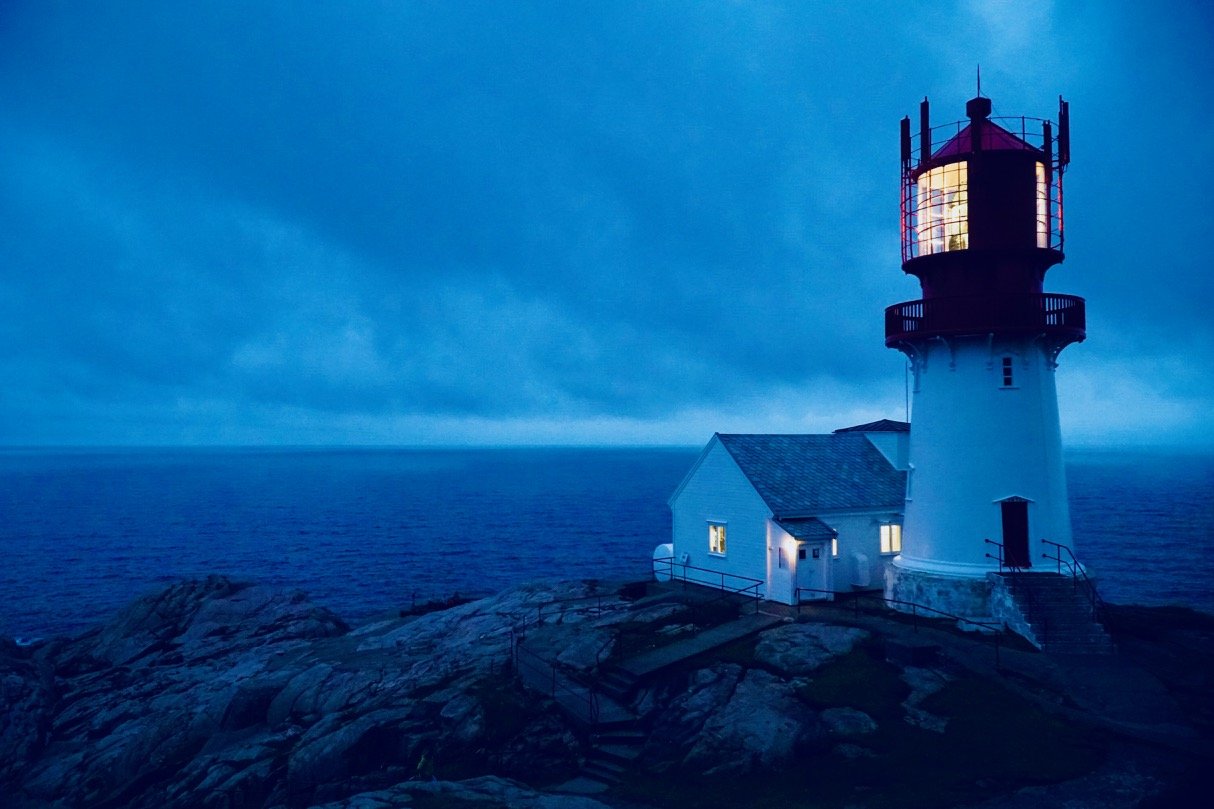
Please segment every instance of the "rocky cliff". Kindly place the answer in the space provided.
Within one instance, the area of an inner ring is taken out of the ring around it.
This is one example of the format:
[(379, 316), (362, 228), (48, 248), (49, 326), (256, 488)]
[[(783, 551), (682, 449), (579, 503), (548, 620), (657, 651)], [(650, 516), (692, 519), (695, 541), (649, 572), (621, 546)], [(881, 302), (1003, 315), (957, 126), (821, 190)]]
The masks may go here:
[[(584, 586), (522, 588), (496, 597), (417, 617), (377, 622), (351, 630), (339, 617), (297, 593), (214, 578), (181, 584), (139, 600), (101, 628), (74, 639), (59, 639), (25, 648), (6, 640), (0, 648), (0, 788), (6, 806), (158, 807), (308, 806), (410, 781), (430, 783), (436, 775), (463, 780), (497, 774), (543, 783), (570, 775), (577, 769), (577, 742), (555, 714), (527, 701), (501, 672), (509, 657), (510, 629), (556, 595), (577, 595)], [(499, 792), (504, 805), (527, 805), (527, 789), (490, 778), (463, 789), (476, 797)]]
[(1209, 764), (1211, 620), (1190, 614), (1171, 618), (1170, 634), (1150, 612), (1123, 616), (1125, 655), (1105, 660), (1059, 661), (1030, 649), (994, 648), (946, 628), (914, 629), (896, 616), (851, 616), (850, 609), (796, 617), (709, 653), (677, 660), (619, 697), (637, 727), (621, 782), (597, 797), (569, 794), (588, 758), (614, 750), (550, 699), (523, 689), (511, 666), (512, 640), (526, 630), (528, 648), (567, 675), (599, 676), (631, 652), (671, 645), (731, 616), (719, 608), (697, 611), (675, 593), (646, 598), (584, 582), (524, 586), (489, 598), (416, 616), (384, 618), (353, 628), (303, 595), (217, 577), (176, 585), (135, 602), (103, 626), (80, 637), (22, 646), (0, 639), (0, 805), (18, 807), (478, 807), (735, 806), (759, 799), (784, 806), (945, 805), (1132, 807), (1153, 799), (1174, 802)]

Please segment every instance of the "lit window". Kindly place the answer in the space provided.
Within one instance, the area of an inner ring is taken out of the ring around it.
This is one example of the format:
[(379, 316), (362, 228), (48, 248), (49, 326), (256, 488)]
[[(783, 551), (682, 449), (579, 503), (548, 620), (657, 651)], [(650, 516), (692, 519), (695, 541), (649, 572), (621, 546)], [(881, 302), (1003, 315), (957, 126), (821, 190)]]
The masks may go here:
[(1013, 364), (1013, 357), (1002, 357), (1002, 387), (1012, 387), (1014, 383)]
[(968, 222), (967, 161), (961, 161), (932, 169), (919, 176), (917, 186), (916, 221), (919, 255), (926, 255), (968, 248)]
[(1048, 214), (1049, 206), (1049, 185), (1047, 181), (1044, 163), (1036, 162), (1036, 232), (1038, 248), (1048, 248), (1050, 235), (1049, 218)]
[(838, 541), (837, 537), (833, 537), (831, 541), (832, 557), (839, 557), (839, 552)]
[(882, 524), (880, 527), (880, 549), (882, 554), (896, 553), (900, 553), (902, 548), (901, 525), (897, 524)]
[(709, 553), (723, 556), (726, 552), (726, 526), (722, 524), (709, 524)]

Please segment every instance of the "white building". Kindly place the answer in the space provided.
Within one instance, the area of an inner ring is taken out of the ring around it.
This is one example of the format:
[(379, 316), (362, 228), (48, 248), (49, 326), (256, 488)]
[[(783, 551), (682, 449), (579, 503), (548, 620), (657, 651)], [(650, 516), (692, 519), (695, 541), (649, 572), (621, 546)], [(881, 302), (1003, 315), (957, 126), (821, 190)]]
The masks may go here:
[(657, 564), (657, 572), (724, 589), (754, 593), (787, 604), (830, 597), (831, 592), (880, 587), (888, 563), (900, 549), (909, 430), (905, 422), (882, 421), (821, 435), (714, 435), (669, 501), (673, 518), (672, 544), (659, 546), (654, 558), (673, 560)]

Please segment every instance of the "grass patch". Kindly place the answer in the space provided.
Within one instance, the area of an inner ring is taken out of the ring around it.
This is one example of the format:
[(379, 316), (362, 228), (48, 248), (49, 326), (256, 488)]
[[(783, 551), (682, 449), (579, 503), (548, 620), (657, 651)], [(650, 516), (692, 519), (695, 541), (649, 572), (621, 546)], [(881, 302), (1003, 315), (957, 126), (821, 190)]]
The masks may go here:
[(811, 682), (798, 690), (798, 696), (816, 708), (850, 707), (863, 711), (878, 720), (897, 720), (901, 714), (900, 704), (910, 693), (910, 688), (901, 679), (899, 669), (883, 659), (873, 643), (859, 645), (849, 653), (830, 662), (813, 674)]
[(1098, 766), (1103, 757), (1104, 747), (1097, 731), (1068, 724), (1047, 714), (996, 683), (976, 678), (966, 678), (952, 683), (923, 702), (925, 710), (950, 718), (945, 740), (951, 742), (959, 766), (969, 766), (976, 772), (987, 772), (989, 777), (1046, 782), (1054, 782), (1077, 776)]
[(694, 604), (657, 620), (647, 622), (639, 621), (622, 622), (617, 629), (617, 641), (609, 658), (615, 660), (632, 657), (666, 646), (689, 637), (690, 633), (670, 633), (660, 631), (667, 627), (681, 625), (692, 625), (701, 631), (738, 618), (739, 607), (736, 603), (718, 601), (705, 604)]
[(708, 653), (717, 661), (724, 663), (731, 663), (739, 665), (745, 668), (750, 668), (756, 666), (755, 653), (759, 638), (756, 634), (741, 638)]

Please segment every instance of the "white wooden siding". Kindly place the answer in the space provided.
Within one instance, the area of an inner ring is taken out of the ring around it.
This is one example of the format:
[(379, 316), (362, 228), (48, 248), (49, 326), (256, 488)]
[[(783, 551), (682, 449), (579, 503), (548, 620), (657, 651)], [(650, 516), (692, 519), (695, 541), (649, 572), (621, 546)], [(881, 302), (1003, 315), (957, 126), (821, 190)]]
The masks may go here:
[[(764, 582), (759, 592), (767, 598), (768, 564), (768, 524), (771, 512), (719, 440), (714, 436), (699, 464), (671, 501), (674, 553), (676, 563), (687, 553), (689, 566), (746, 577)], [(726, 524), (726, 555), (720, 556), (709, 554), (708, 525), (713, 522)], [(721, 579), (716, 575), (690, 570), (688, 579), (700, 579), (718, 587)], [(726, 577), (726, 587), (735, 588), (745, 585), (741, 580)]]

